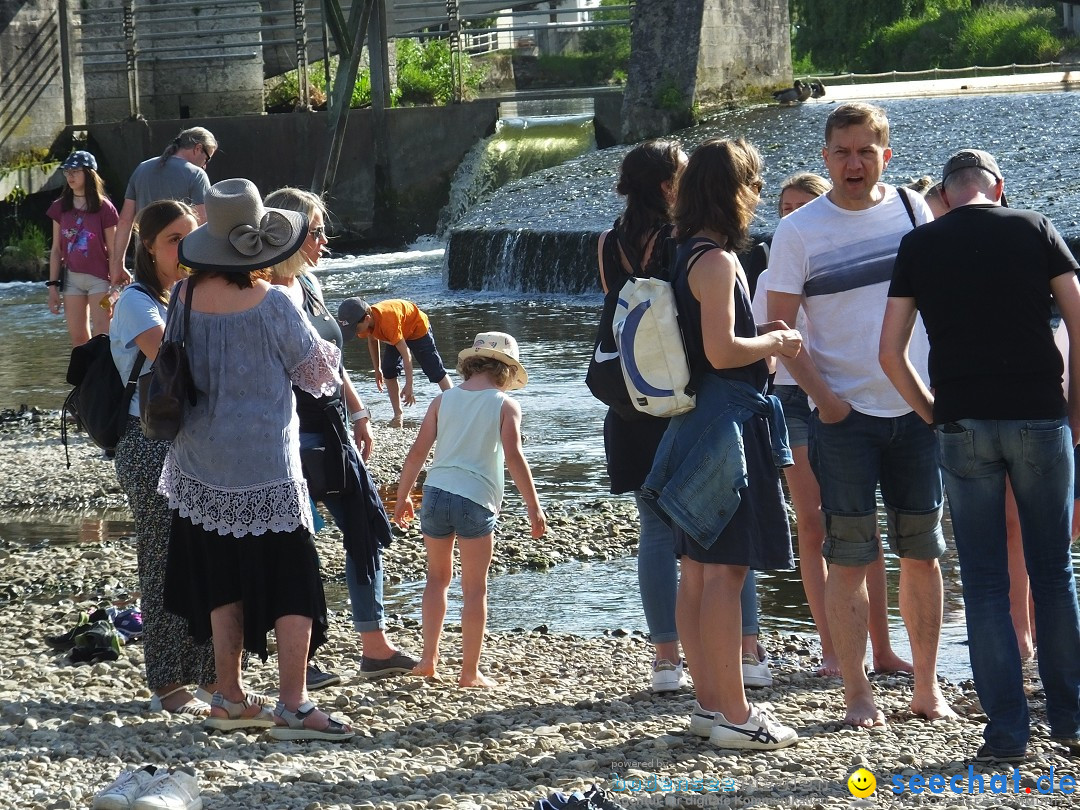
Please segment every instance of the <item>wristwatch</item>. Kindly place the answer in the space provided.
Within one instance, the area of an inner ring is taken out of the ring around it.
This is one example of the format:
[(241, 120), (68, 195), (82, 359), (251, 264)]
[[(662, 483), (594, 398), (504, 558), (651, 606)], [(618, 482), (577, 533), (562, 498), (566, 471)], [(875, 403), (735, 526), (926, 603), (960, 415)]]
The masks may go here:
[(60, 287), (62, 282), (58, 279), (51, 279), (46, 281), (45, 282), (45, 286), (48, 287), (53, 286)]
[(366, 408), (362, 407), (360, 409), (349, 414), (349, 419), (350, 423), (354, 424), (364, 419), (370, 419), (370, 413)]

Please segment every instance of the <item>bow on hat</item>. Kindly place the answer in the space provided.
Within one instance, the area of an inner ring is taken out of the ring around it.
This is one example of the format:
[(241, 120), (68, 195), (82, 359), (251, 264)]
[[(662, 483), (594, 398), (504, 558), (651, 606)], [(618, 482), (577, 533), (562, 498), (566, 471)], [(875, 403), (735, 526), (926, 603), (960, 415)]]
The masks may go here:
[(257, 226), (246, 224), (238, 225), (230, 231), (228, 238), (233, 247), (240, 253), (246, 256), (254, 256), (260, 253), (264, 248), (264, 241), (274, 247), (281, 247), (290, 241), (292, 234), (292, 227), (287, 218), (277, 211), (267, 211)]

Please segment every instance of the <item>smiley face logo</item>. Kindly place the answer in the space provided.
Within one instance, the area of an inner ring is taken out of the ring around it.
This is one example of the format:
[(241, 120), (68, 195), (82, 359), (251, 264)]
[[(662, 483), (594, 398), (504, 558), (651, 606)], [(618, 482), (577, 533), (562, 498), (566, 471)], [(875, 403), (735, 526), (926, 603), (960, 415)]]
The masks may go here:
[(865, 798), (870, 796), (876, 791), (876, 779), (870, 771), (864, 768), (859, 768), (851, 774), (847, 782), (848, 788), (852, 795), (857, 798)]

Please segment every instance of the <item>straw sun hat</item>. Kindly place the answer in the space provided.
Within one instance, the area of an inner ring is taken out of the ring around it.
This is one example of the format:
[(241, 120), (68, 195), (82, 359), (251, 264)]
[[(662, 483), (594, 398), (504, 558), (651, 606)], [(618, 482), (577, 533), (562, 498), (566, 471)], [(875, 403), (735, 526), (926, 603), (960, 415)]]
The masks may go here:
[(299, 249), (307, 237), (307, 220), (303, 213), (273, 208), (265, 208), (258, 190), (251, 181), (244, 179), (229, 179), (214, 184), (205, 195), (206, 222), (182, 239), (179, 246), (179, 262), (192, 269), (244, 273), (271, 267), (289, 257)]
[(477, 356), (492, 358), (501, 361), (513, 369), (515, 373), (509, 385), (507, 390), (516, 390), (524, 387), (528, 381), (528, 374), (519, 359), (519, 351), (517, 341), (509, 334), (498, 332), (478, 333), (471, 347), (460, 351), (458, 359), (460, 363), (469, 358)]

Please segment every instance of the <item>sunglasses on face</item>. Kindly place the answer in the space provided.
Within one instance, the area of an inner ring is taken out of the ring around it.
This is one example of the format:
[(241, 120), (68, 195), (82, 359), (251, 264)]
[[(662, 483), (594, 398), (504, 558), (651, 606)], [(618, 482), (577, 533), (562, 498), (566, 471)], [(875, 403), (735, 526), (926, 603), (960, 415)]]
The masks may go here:
[(316, 240), (324, 238), (326, 231), (325, 226), (320, 226), (315, 228), (309, 229), (309, 234)]

